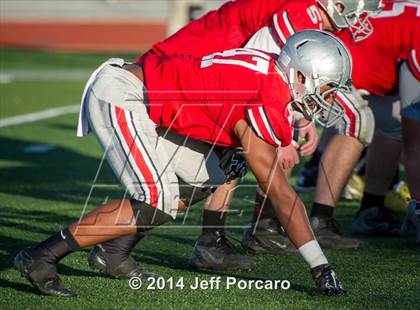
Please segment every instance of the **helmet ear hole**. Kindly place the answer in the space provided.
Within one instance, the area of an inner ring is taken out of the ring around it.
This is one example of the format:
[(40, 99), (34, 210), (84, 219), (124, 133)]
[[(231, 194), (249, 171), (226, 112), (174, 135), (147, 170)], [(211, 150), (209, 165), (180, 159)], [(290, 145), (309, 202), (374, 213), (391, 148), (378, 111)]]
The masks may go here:
[(297, 74), (297, 79), (299, 83), (304, 84), (305, 84), (306, 79), (302, 72), (298, 71)]
[(345, 8), (343, 4), (341, 3), (336, 3), (335, 5), (336, 9), (339, 13), (343, 13)]

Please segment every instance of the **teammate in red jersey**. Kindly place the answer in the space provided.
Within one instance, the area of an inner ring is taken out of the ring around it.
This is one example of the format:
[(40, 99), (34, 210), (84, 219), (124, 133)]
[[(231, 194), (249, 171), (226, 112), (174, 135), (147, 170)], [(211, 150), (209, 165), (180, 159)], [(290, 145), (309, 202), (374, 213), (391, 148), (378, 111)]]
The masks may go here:
[(149, 55), (168, 55), (183, 54), (197, 56), (203, 56), (218, 51), (236, 48), (243, 47), (252, 36), (261, 28), (269, 26), (270, 19), (282, 6), (291, 1), (285, 0), (239, 0), (235, 1), (229, 1), (223, 5), (217, 10), (209, 12), (204, 16), (191, 22), (176, 33), (165, 40), (161, 42), (156, 43), (149, 51), (138, 58), (137, 63)]
[[(212, 11), (200, 18), (188, 24), (172, 36), (161, 42), (156, 43), (148, 52), (137, 59), (137, 63), (149, 55), (167, 55), (182, 54), (198, 56), (203, 56), (218, 51), (245, 46), (258, 32), (264, 32), (265, 41), (273, 41), (266, 44), (259, 42), (259, 49), (268, 51), (266, 47), (272, 48), (277, 45), (281, 47), (289, 36), (298, 31), (308, 29), (317, 29), (329, 31), (336, 33), (344, 29), (349, 29), (354, 37), (361, 40), (370, 35), (373, 30), (366, 13), (379, 11), (381, 7), (381, 1), (376, 0), (364, 1), (301, 0), (288, 1), (284, 0), (237, 0), (228, 2), (216, 11)], [(265, 36), (270, 32), (275, 37)]]
[[(296, 31), (306, 29), (322, 29), (336, 33), (343, 29), (351, 29), (351, 33), (359, 40), (367, 36), (373, 31), (365, 13), (379, 11), (381, 0), (359, 1), (330, 1), (300, 0), (296, 1), (260, 0), (239, 0), (226, 3), (219, 10), (211, 12), (199, 19), (192, 22), (167, 39), (154, 45), (150, 51), (138, 58), (136, 62), (140, 63), (150, 55), (183, 55), (203, 56), (217, 51), (245, 46), (259, 49), (278, 54), (286, 39)], [(319, 199), (338, 197), (365, 143), (369, 142), (371, 134), (371, 112), (367, 107), (351, 100), (347, 100), (346, 117), (341, 135), (337, 136), (325, 154), (334, 157), (335, 162), (341, 161), (341, 170), (335, 169), (336, 165), (325, 165), (328, 176), (323, 179), (325, 183), (330, 181), (330, 187), (320, 185)], [(203, 231), (195, 248), (190, 262), (195, 266), (196, 258), (204, 255), (196, 251), (198, 247), (204, 249), (208, 246), (217, 249), (224, 249), (219, 242), (224, 234), (223, 229), (226, 211), (229, 207), (230, 199), (226, 197), (231, 195), (236, 184), (233, 180), (229, 185), (220, 186), (206, 202), (203, 217)], [(258, 247), (259, 251), (280, 254), (287, 252), (296, 252), (294, 246), (278, 231), (276, 223), (272, 224), (275, 215), (273, 209), (267, 206), (261, 210), (256, 203), (256, 210), (252, 226), (254, 227), (258, 219), (260, 224), (269, 223), (269, 227), (263, 227), (262, 236), (268, 238), (265, 243), (267, 247), (261, 248), (252, 228), (244, 234), (245, 247)], [(101, 245), (93, 249), (90, 261), (98, 261), (98, 253), (101, 253), (102, 262), (109, 252), (116, 252), (118, 247), (124, 258), (143, 235), (139, 234), (137, 239), (133, 237), (125, 237)], [(317, 235), (320, 230), (328, 233), (321, 236), (321, 244), (326, 247), (355, 248), (361, 243), (357, 240), (344, 237), (324, 221), (322, 226), (318, 226)], [(300, 126), (299, 135), (308, 141), (299, 148), (301, 155), (309, 155), (316, 148), (317, 138), (315, 126), (302, 119)], [(283, 168), (290, 170), (299, 160), (295, 146), (283, 147), (280, 154)], [(225, 249), (227, 254), (225, 261), (232, 260), (229, 269), (240, 266), (237, 262), (250, 262), (247, 258), (232, 250)], [(208, 268), (226, 268), (215, 262), (208, 262)], [(266, 201), (261, 192), (256, 200)], [(326, 204), (336, 204), (328, 202), (321, 201)]]
[[(239, 1), (228, 3), (216, 12), (212, 12), (200, 19), (191, 23), (166, 40), (155, 45), (148, 54), (190, 54), (199, 55), (204, 52), (215, 51), (222, 48), (232, 47), (238, 44), (265, 50), (274, 53), (278, 53), (285, 40), (296, 31), (304, 29), (323, 29), (336, 33), (351, 26), (351, 32), (358, 41), (372, 34), (373, 28), (363, 13), (379, 11), (380, 1), (364, 1), (363, 6), (357, 1), (337, 3), (333, 1), (300, 0), (285, 2), (273, 13), (275, 7), (271, 5), (267, 14), (261, 6), (272, 2), (254, 1)], [(323, 218), (323, 210), (333, 210), (327, 206), (335, 206), (347, 179), (365, 144), (369, 143), (372, 135), (372, 116), (369, 108), (361, 100), (346, 100), (347, 119), (342, 126), (341, 135), (336, 136), (325, 153), (325, 175), (320, 179), (312, 215)], [(257, 194), (255, 215), (249, 230), (245, 233), (243, 245), (253, 251), (279, 253), (296, 251), (287, 241), (277, 233), (269, 235), (269, 231), (278, 231), (275, 225), (270, 224), (274, 215), (267, 201), (265, 208), (260, 208), (259, 202), (266, 201), (262, 195)], [(226, 197), (226, 191), (229, 195), (236, 184), (232, 182), (230, 186), (221, 187), (206, 205), (203, 221), (203, 235), (206, 231), (206, 226), (223, 226), (224, 212), (228, 207), (229, 201)], [(320, 233), (320, 242), (324, 247), (345, 248), (358, 248), (360, 241), (343, 237), (327, 220), (318, 221), (316, 234)], [(313, 151), (316, 145), (316, 132), (313, 127), (302, 126), (300, 137), (311, 138), (300, 148), (301, 154), (308, 155)], [(298, 162), (298, 156), (294, 147), (283, 148), (281, 157), (284, 168), (288, 169)], [(261, 227), (268, 223), (269, 228), (260, 230), (262, 237), (258, 239), (254, 233), (257, 219)], [(342, 169), (335, 168), (338, 163)], [(262, 247), (257, 244), (268, 245)], [(275, 247), (279, 243), (282, 247)]]
[[(41, 293), (58, 296), (75, 296), (72, 291), (63, 287), (57, 275), (57, 264), (62, 258), (75, 250), (110, 240), (120, 236), (145, 232), (174, 218), (184, 192), (176, 178), (188, 177), (184, 182), (203, 193), (224, 182), (222, 172), (210, 145), (203, 141), (226, 146), (240, 145), (244, 151), (246, 159), (260, 186), (273, 202), (278, 216), (292, 241), (311, 268), (314, 280), (320, 292), (329, 295), (340, 295), (344, 291), (317, 242), (309, 225), (304, 206), (291, 187), (277, 161), (276, 146), (291, 142), (292, 121), (290, 111), (299, 109), (308, 119), (315, 118), (322, 122), (328, 122), (330, 107), (336, 105), (332, 96), (338, 89), (346, 90), (351, 73), (351, 58), (341, 42), (327, 33), (318, 31), (304, 31), (290, 37), (279, 57), (275, 59), (262, 52), (250, 49), (233, 50), (198, 58), (186, 57), (150, 57), (141, 65), (124, 65), (123, 59), (111, 59), (98, 68), (88, 81), (82, 99), (78, 133), (85, 135), (91, 127), (104, 149), (107, 160), (131, 198), (105, 204), (41, 243), (22, 250), (15, 258), (15, 266)], [(132, 263), (129, 257), (116, 268), (114, 276), (126, 275)], [(131, 270), (131, 276), (150, 276), (141, 269)], [(215, 136), (202, 128), (214, 128)], [(178, 79), (188, 75), (192, 79)], [(188, 140), (188, 134), (196, 138)]]
[[(420, 219), (416, 214), (416, 209), (420, 209), (418, 201), (420, 184), (418, 173), (419, 133), (420, 69), (418, 56), (420, 52), (420, 3), (415, 1), (386, 1), (386, 6), (379, 15), (370, 19), (375, 30), (371, 36), (362, 42), (355, 43), (353, 39), (344, 32), (339, 35), (349, 49), (352, 55), (354, 66), (352, 77), (355, 87), (371, 94), (367, 99), (375, 114), (376, 132), (372, 143), (369, 148), (366, 168), (365, 189), (360, 209), (352, 225), (353, 234), (369, 236), (381, 234), (407, 234), (416, 233), (420, 242)], [(401, 223), (395, 220), (383, 206), (385, 196), (396, 170), (402, 153), (404, 154), (407, 175), (411, 193), (414, 200), (410, 203), (408, 223), (400, 231)]]
[(382, 12), (376, 16), (370, 19), (375, 30), (373, 34), (365, 40), (360, 42), (354, 43), (351, 37), (346, 33), (340, 33), (339, 36), (344, 42), (350, 51), (354, 62), (354, 69), (352, 73), (352, 79), (356, 88), (366, 90), (373, 94), (380, 96), (393, 95), (398, 89), (398, 65), (402, 62), (407, 62), (411, 72), (420, 80), (420, 69), (417, 65), (420, 46), (420, 4), (417, 2), (403, 1), (387, 2)]
[[(376, 17), (371, 19), (376, 31), (367, 40), (354, 44), (349, 36), (341, 35), (352, 54), (354, 62), (354, 69), (352, 78), (356, 87), (368, 91), (371, 95), (368, 100), (374, 112), (376, 121), (376, 134), (368, 152), (366, 171), (365, 188), (360, 210), (352, 225), (353, 234), (370, 236), (380, 234), (400, 234), (400, 225), (383, 206), (385, 196), (398, 165), (400, 157), (403, 153), (409, 189), (413, 200), (409, 207), (411, 215), (412, 231), (417, 234), (418, 243), (420, 240), (420, 218), (414, 214), (416, 209), (420, 209), (420, 178), (418, 173), (420, 149), (420, 70), (418, 54), (420, 56), (420, 3), (413, 1), (393, 1), (387, 3), (383, 11)], [(405, 226), (404, 233), (409, 233), (409, 229)], [(383, 156), (385, 151), (388, 156)]]

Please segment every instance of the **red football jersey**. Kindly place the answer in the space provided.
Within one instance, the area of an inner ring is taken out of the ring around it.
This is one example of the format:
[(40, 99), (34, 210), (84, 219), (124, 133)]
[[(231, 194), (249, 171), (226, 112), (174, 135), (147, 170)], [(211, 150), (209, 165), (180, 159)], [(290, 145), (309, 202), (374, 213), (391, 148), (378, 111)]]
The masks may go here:
[(235, 136), (234, 129), (239, 120), (246, 120), (260, 138), (275, 146), (286, 146), (291, 143), (293, 118), (290, 105), (291, 98), (289, 88), (275, 66), (273, 58), (269, 54), (250, 49), (235, 49), (203, 57), (183, 56), (158, 56), (150, 55), (146, 57), (143, 64), (147, 96), (149, 103), (149, 116), (158, 125), (168, 128), (189, 137), (223, 146), (240, 146), (239, 138)]
[[(137, 58), (136, 62), (140, 62), (148, 55), (171, 55), (180, 54), (198, 56), (203, 56), (211, 53), (245, 46), (278, 53), (287, 38), (295, 32), (306, 29), (324, 29), (316, 0), (237, 0), (226, 3), (218, 10), (210, 12), (202, 17), (188, 24), (179, 31), (167, 39), (154, 45), (146, 54)], [(247, 45), (251, 38), (254, 42)], [(252, 39), (255, 34), (256, 38)]]
[[(253, 34), (261, 28), (269, 25), (269, 20), (273, 15), (287, 0), (234, 0), (226, 3), (218, 9), (210, 12), (198, 19), (191, 22), (176, 33), (165, 40), (156, 44), (148, 51), (147, 55), (168, 55), (181, 54), (197, 56), (203, 56), (218, 51), (222, 51), (230, 49), (242, 47)], [(135, 61), (137, 62), (145, 57), (141, 56)]]
[(420, 81), (420, 68), (419, 64), (420, 46), (420, 4), (407, 1), (403, 2), (387, 3), (383, 11), (377, 16), (371, 19), (374, 29), (373, 34), (365, 40), (355, 43), (349, 35), (345, 32), (341, 33), (340, 37), (345, 43), (351, 52), (353, 60), (353, 71), (352, 76), (355, 86), (359, 89), (364, 89), (376, 95), (386, 95), (394, 93), (398, 86), (398, 65), (400, 61), (408, 61), (411, 70), (417, 77)]
[(296, 32), (308, 29), (316, 29), (323, 30), (324, 28), (320, 12), (320, 8), (315, 0), (299, 0), (297, 1), (290, 1), (285, 4), (274, 14), (270, 20), (270, 27), (280, 47), (284, 46), (287, 39)]

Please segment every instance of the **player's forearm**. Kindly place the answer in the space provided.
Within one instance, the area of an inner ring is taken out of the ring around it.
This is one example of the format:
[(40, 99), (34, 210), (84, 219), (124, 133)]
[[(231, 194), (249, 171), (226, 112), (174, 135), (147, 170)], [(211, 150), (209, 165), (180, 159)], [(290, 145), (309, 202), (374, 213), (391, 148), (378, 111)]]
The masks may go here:
[(280, 221), (286, 230), (292, 242), (297, 248), (309, 241), (314, 239), (312, 231), (309, 225), (304, 206), (303, 204), (289, 184), (288, 179), (281, 167), (278, 154), (276, 148), (266, 143), (260, 139), (250, 130), (243, 130), (244, 151), (249, 167), (254, 174), (262, 191), (266, 193), (272, 204)]
[[(312, 268), (329, 263), (315, 238), (309, 223), (304, 205), (297, 195), (288, 183), (287, 179), (277, 161), (276, 166), (271, 169), (272, 173), (270, 177), (271, 182), (263, 188), (271, 202), (279, 219), (289, 238), (299, 251), (302, 256), (307, 263)], [(258, 181), (260, 176), (256, 175)], [(264, 184), (266, 182), (260, 182)]]
[(249, 167), (254, 174), (262, 191), (266, 193), (272, 204), (280, 221), (285, 228), (290, 239), (297, 248), (307, 263), (313, 268), (328, 263), (314, 236), (311, 228), (309, 224), (305, 209), (303, 204), (289, 184), (287, 178), (283, 172), (279, 164), (276, 149), (259, 139), (254, 133), (244, 122), (237, 124), (237, 134), (240, 138)]
[(323, 252), (314, 236), (313, 232), (309, 223), (304, 205), (292, 188), (287, 184), (276, 184), (275, 189), (283, 189), (282, 193), (277, 192), (277, 190), (269, 191), (268, 194), (277, 215), (289, 238), (298, 250), (304, 259), (312, 269), (313, 268), (329, 263), (328, 262)]
[(276, 163), (276, 167), (271, 168), (272, 174), (271, 181), (265, 192), (270, 200), (276, 212), (277, 216), (293, 244), (298, 248), (311, 240), (315, 239), (307, 217), (305, 208), (303, 203), (291, 187), (279, 164)]

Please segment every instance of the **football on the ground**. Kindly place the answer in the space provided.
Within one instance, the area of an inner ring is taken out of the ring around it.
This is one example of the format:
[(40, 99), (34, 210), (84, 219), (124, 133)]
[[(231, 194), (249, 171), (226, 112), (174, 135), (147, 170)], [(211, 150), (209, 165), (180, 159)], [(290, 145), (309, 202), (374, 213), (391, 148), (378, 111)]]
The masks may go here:
[(389, 210), (395, 215), (402, 218), (406, 214), (407, 210), (408, 203), (410, 202), (411, 198), (408, 186), (404, 181), (401, 181), (395, 185), (392, 190), (387, 193), (385, 198), (384, 205)]

